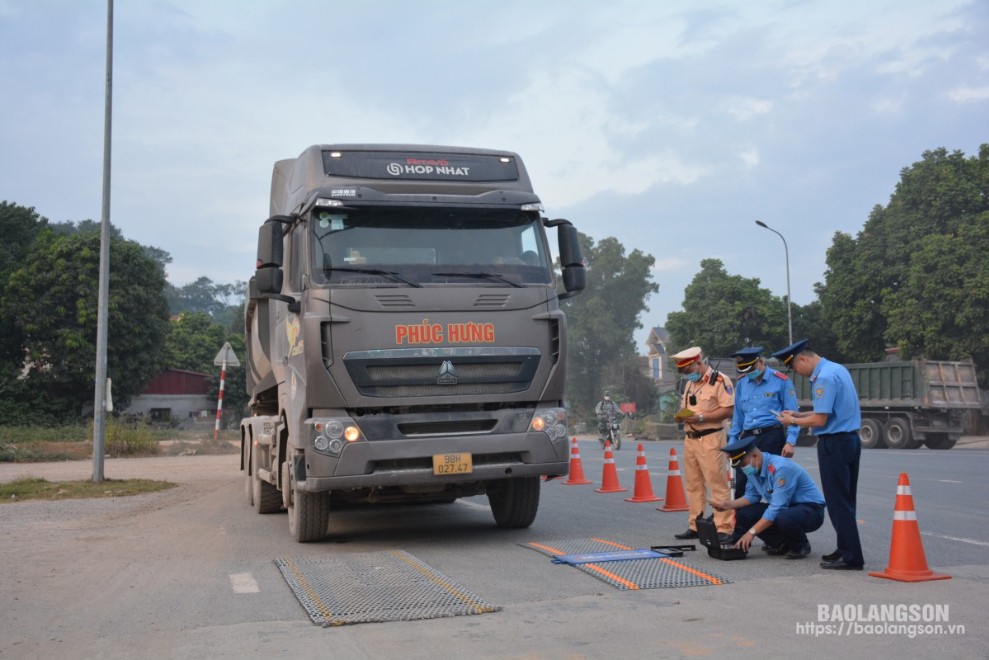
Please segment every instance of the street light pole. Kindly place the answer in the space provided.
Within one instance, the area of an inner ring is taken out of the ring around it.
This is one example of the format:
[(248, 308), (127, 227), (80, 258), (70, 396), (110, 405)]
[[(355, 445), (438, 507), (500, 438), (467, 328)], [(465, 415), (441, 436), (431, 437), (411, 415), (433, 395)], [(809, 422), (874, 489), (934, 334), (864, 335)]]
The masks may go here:
[(785, 253), (787, 292), (787, 307), (789, 343), (793, 345), (792, 311), (791, 310), (792, 300), (790, 290), (790, 276), (788, 254), (788, 247), (785, 239), (781, 233), (770, 227), (760, 219), (754, 222), (759, 226), (768, 230), (778, 235), (783, 242)]

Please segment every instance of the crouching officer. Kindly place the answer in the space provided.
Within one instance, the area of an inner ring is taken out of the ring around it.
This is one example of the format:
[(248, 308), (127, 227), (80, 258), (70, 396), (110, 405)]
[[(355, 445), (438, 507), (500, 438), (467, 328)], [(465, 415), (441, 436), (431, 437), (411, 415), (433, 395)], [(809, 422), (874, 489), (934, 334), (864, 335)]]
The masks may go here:
[(787, 559), (802, 559), (812, 552), (806, 533), (819, 529), (824, 522), (825, 501), (821, 492), (804, 468), (790, 459), (763, 452), (755, 446), (755, 437), (751, 436), (738, 440), (722, 449), (728, 456), (733, 467), (738, 467), (746, 473), (748, 480), (744, 496), (733, 500), (712, 500), (710, 505), (717, 510), (734, 510), (736, 525), (732, 539), (737, 547), (747, 551), (757, 535), (765, 544), (767, 553), (775, 555), (785, 554)]

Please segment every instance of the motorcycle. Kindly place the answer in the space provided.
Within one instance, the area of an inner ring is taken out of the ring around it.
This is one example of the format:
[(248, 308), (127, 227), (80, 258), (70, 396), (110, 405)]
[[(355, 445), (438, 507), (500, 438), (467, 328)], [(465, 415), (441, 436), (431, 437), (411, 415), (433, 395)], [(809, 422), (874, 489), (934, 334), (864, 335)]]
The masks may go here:
[(622, 441), (619, 421), (619, 417), (614, 415), (609, 415), (606, 424), (606, 433), (604, 437), (599, 437), (599, 442), (602, 448), (606, 447), (606, 442), (610, 442), (611, 446), (615, 451), (620, 450)]

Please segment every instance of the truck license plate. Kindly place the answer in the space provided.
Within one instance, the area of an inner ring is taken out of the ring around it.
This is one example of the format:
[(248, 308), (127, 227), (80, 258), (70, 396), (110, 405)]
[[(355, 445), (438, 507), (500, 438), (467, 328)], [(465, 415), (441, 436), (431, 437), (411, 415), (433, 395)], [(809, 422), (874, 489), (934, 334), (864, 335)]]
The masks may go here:
[(472, 473), (472, 455), (469, 453), (451, 453), (447, 454), (439, 454), (433, 455), (433, 467), (434, 475), (446, 475), (467, 474)]

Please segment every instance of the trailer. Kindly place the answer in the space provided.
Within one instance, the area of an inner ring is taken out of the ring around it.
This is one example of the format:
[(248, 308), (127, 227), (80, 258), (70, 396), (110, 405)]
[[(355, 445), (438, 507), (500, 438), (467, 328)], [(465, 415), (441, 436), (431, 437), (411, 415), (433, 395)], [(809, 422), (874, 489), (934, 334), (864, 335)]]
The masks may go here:
[[(941, 361), (918, 359), (917, 360), (846, 364), (858, 392), (862, 416), (860, 435), (863, 448), (914, 449), (924, 445), (932, 449), (951, 449), (962, 435), (964, 416), (983, 407), (973, 361)], [(810, 384), (807, 378), (792, 373), (802, 410), (812, 407)]]

